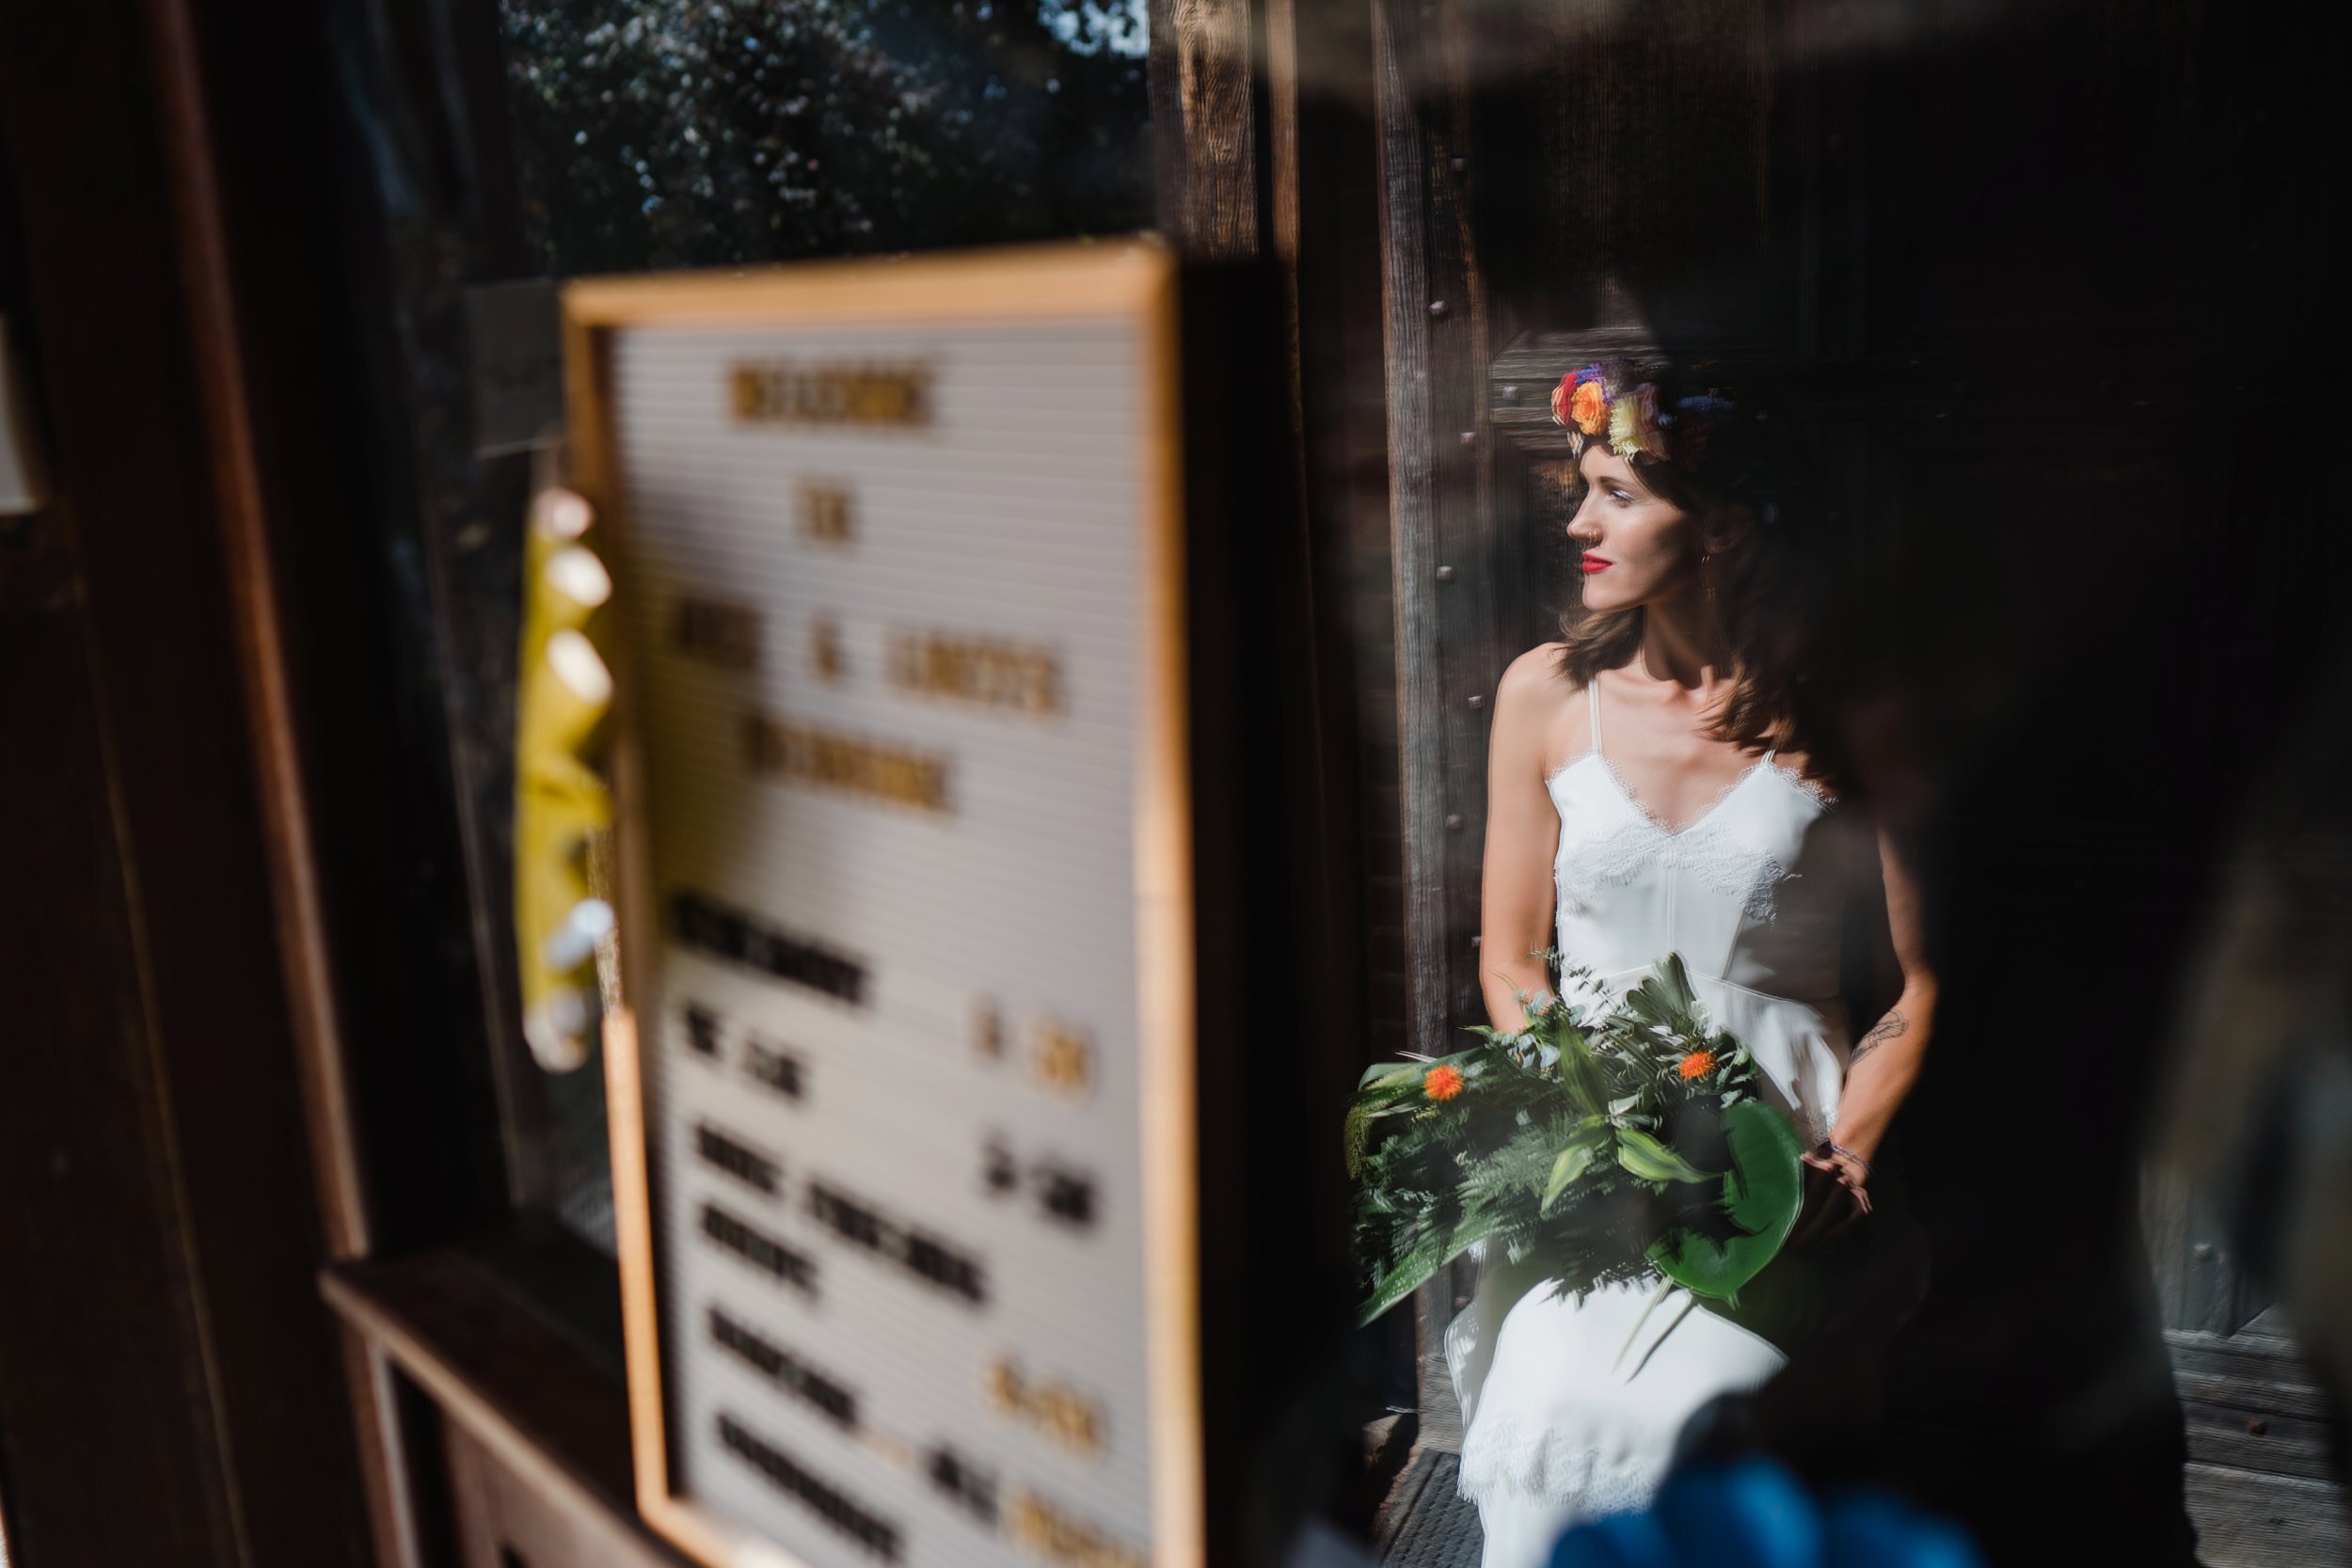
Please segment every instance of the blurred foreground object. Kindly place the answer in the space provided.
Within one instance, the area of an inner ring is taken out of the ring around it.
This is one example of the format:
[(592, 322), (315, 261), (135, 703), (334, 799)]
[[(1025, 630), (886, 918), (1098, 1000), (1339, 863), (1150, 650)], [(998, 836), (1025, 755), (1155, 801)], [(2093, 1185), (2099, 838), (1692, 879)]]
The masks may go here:
[(2342, 1418), (2352, 1380), (2352, 1218), (2342, 1199), (2352, 1187), (2352, 800), (2344, 784), (2352, 768), (2352, 653), (2344, 653), (2252, 801), (2192, 974), (2172, 1052), (2169, 1093), (2154, 1154), (2166, 1168), (2214, 1195), (2240, 1272), (2252, 1285), (2272, 1290), (2337, 1417), (2333, 1465), (2343, 1475)]
[(36, 440), (26, 388), (8, 319), (0, 315), (0, 515), (29, 514), (44, 507), (48, 499), (48, 478)]
[(1563, 1536), (1551, 1559), (1553, 1568), (1981, 1568), (1982, 1559), (1959, 1529), (1883, 1495), (1857, 1491), (1817, 1500), (1788, 1470), (1768, 1460), (1751, 1459), (1725, 1465), (1687, 1469), (1669, 1481), (1648, 1511), (1607, 1516), (1577, 1527)]
[[(652, 1528), (710, 1568), (782, 1552), (815, 1568), (885, 1560), (920, 1568), (1055, 1561), (1070, 1568), (1273, 1568), (1361, 1457), (1346, 1378), (1342, 1173), (1298, 1129), (1301, 1107), (1337, 1102), (1360, 1064), (1329, 999), (1352, 993), (1350, 946), (1327, 931), (1321, 741), (1291, 468), (1284, 383), (1258, 347), (1281, 337), (1280, 278), (1269, 269), (1192, 269), (1151, 240), (565, 284), (566, 439), (613, 569), (612, 668), (631, 677), (605, 727), (621, 984), (606, 990), (602, 1050), (638, 1507)], [(562, 528), (538, 540), (526, 683), (561, 681), (563, 658)], [(590, 721), (556, 689), (526, 719), (533, 778), (560, 777)], [(557, 819), (528, 869), (568, 870)], [(571, 1022), (555, 990), (536, 1015), (550, 1036)]]
[(543, 488), (532, 507), (526, 546), (516, 752), (515, 914), (525, 1037), (535, 1059), (551, 1071), (568, 1071), (583, 1064), (597, 1014), (593, 966), (598, 946), (613, 930), (613, 912), (600, 894), (596, 847), (611, 824), (611, 797), (602, 780), (582, 758), (581, 750), (611, 705), (612, 678), (584, 630), (591, 617), (611, 596), (612, 581), (601, 562), (579, 542), (594, 520), (587, 501), (569, 490)]

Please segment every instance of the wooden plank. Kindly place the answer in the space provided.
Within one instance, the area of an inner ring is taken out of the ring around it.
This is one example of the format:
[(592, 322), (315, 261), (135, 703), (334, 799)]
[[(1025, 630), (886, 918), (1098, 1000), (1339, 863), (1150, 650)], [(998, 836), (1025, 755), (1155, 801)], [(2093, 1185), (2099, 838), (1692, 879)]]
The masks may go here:
[(2189, 1235), (2187, 1183), (2175, 1173), (2152, 1166), (2143, 1173), (2140, 1198), (2141, 1226), (2149, 1257), (2161, 1319), (2170, 1328), (2187, 1327), (2187, 1298), (2192, 1243)]
[(647, 1543), (627, 1533), (601, 1528), (564, 1505), (564, 1499), (527, 1481), (464, 1425), (453, 1423), (445, 1429), (445, 1449), (458, 1562), (462, 1568), (658, 1568), (668, 1560)]
[[(1365, 725), (1366, 707), (1393, 703), (1389, 603), (1362, 593), (1364, 518), (1376, 517), (1379, 568), (1385, 576), (1388, 540), (1376, 170), (1369, 104), (1348, 87), (1368, 78), (1372, 61), (1369, 10), (1360, 7), (1300, 6), (1296, 0), (1263, 0), (1263, 58), (1268, 136), (1261, 153), (1269, 182), (1272, 248), (1281, 266), (1292, 367), (1303, 533), (1309, 566), (1322, 826), (1318, 877), (1327, 893), (1327, 925), (1336, 947), (1376, 974), (1402, 964), (1372, 938), (1367, 882), (1380, 866), (1373, 839), (1393, 835), (1393, 817), (1368, 817), (1381, 785), (1393, 775), (1394, 757), (1376, 734), (1393, 720)], [(1359, 1062), (1378, 1059), (1387, 1016), (1360, 985), (1330, 998), (1341, 1030), (1363, 1046)]]
[(389, 1359), (346, 1325), (341, 1331), (346, 1386), (351, 1390), (361, 1472), (377, 1568), (427, 1568), (431, 1560), (421, 1529), (414, 1467), (416, 1434), (401, 1412), (396, 1372)]
[(618, 1370), (587, 1354), (568, 1336), (557, 1330), (482, 1264), (455, 1252), (432, 1252), (394, 1263), (351, 1263), (332, 1268), (321, 1277), (326, 1299), (355, 1333), (420, 1386), (446, 1416), (516, 1477), (589, 1548), (582, 1562), (677, 1565), (688, 1562), (644, 1528), (634, 1512), (627, 1394)]
[(1418, 1330), (1419, 1357), (1418, 1362), (1419, 1426), (1417, 1443), (1422, 1448), (1459, 1453), (1462, 1444), (1465, 1424), (1444, 1353), (1444, 1331), (1454, 1311), (1453, 1270), (1442, 1271), (1415, 1292), (1414, 1303)]
[(1454, 20), (1417, 7), (1385, 4), (1375, 7), (1375, 110), (1381, 173), (1380, 216), (1389, 417), (1392, 578), (1411, 1045), (1419, 1051), (1443, 1051), (1454, 1027), (1482, 1018), (1477, 982), (1478, 869), (1483, 832), (1486, 736), (1503, 653), (1498, 645), (1485, 524), (1491, 500), (1484, 370), (1488, 341), (1486, 309), (1462, 186), (1470, 168), (1466, 70)]
[(1202, 259), (1244, 259), (1259, 255), (1267, 244), (1262, 230), (1256, 96), (1253, 87), (1253, 22), (1250, 0), (1152, 0), (1149, 12), (1151, 103), (1161, 226), (1185, 256)]
[(2338, 1475), (2335, 1445), (2325, 1421), (2271, 1413), (2250, 1415), (2239, 1408), (2215, 1406), (2197, 1402), (2183, 1402), (2190, 1459), (2262, 1474), (2328, 1481)]
[(271, 510), (254, 428), (261, 418), (246, 372), (212, 103), (188, 0), (160, 0), (154, 5), (156, 96), (182, 228), (182, 275), (202, 394), (200, 400), (226, 574), (278, 949), (310, 1149), (313, 1184), (330, 1256), (356, 1257), (369, 1250), (371, 1222), (359, 1162), (322, 895), (318, 882), (278, 587), (270, 546)]
[(1381, 175), (1379, 201), (1389, 417), (1391, 547), (1395, 657), (1409, 1047), (1429, 1051), (1445, 1031), (1448, 994), (1443, 867), (1437, 842), (1444, 814), (1444, 772), (1436, 568), (1437, 480), (1430, 409), (1430, 277), (1423, 233), (1425, 201), (1423, 158), (1412, 84), (1392, 18), (1401, 6), (1374, 5), (1375, 115)]
[[(355, 1560), (367, 1551), (332, 1329), (310, 1284), (320, 1236), (269, 865), (262, 792), (248, 749), (239, 576), (223, 536), (223, 469), (206, 403), (231, 370), (191, 290), (204, 268), (203, 192), (192, 184), (185, 94), (200, 67), (176, 10), (102, 0), (0, 16), (0, 138), (14, 229), (0, 223), (0, 293), (40, 356), (32, 381), (55, 469), (56, 502), (39, 518), (13, 526), (0, 586), (8, 681), (0, 740), (7, 892), (0, 894), (0, 1006), (10, 1022), (12, 1092), (0, 1104), (0, 1216), (11, 1274), (0, 1304), (0, 1470), (8, 1476), (13, 1549), (29, 1562), (214, 1562), (265, 1568)], [(269, 104), (280, 143), (314, 147), (305, 95)], [(255, 5), (242, 22), (298, 43), (285, 6)], [(318, 182), (290, 180), (278, 188), (267, 251), (290, 230), (283, 193)], [(288, 331), (317, 332), (286, 302)]]
[(2249, 1333), (2223, 1335), (2193, 1331), (2167, 1330), (2164, 1340), (2177, 1370), (2217, 1376), (2311, 1385), (2314, 1374), (2309, 1363), (2292, 1340)]
[[(1378, 0), (1372, 11), (1390, 474), (1391, 552), (1409, 1050), (1443, 1053), (1459, 1026), (1485, 1019), (1476, 975), (1486, 739), (1496, 679), (1507, 656), (1498, 643), (1488, 519), (1493, 497), (1485, 398), (1489, 329), (1465, 188), (1472, 167), (1464, 19), (1453, 10)], [(1459, 1289), (1449, 1272), (1417, 1293), (1421, 1443), (1458, 1450), (1462, 1422), (1441, 1351)]]
[[(0, 666), (20, 674), (0, 684), (0, 1007), (9, 1022), (9, 1090), (0, 1096), (0, 1225), (9, 1274), (0, 1305), (0, 1451), (15, 1549), (25, 1561), (232, 1563), (241, 1556), (208, 1385), (214, 1370), (200, 1334), (182, 1199), (170, 1174), (159, 1046), (141, 989), (131, 865), (115, 819), (105, 746), (68, 513), (58, 511), (20, 532), (0, 575)], [(59, 476), (68, 496), (76, 477), (70, 445)]]
[(2290, 1416), (2314, 1420), (2325, 1420), (2332, 1414), (2328, 1399), (2315, 1386), (2307, 1383), (2287, 1383), (2176, 1370), (2175, 1383), (2184, 1401), (2251, 1417)]
[(1433, 1048), (1450, 1050), (1459, 1044), (1458, 1028), (1486, 1022), (1478, 952), (1488, 742), (1497, 683), (1506, 663), (1524, 649), (1502, 640), (1497, 583), (1509, 557), (1496, 548), (1498, 528), (1486, 368), (1491, 357), (1493, 307), (1477, 244), (1473, 209), (1484, 150), (1473, 139), (1477, 100), (1471, 62), (1472, 7), (1455, 2), (1422, 16), (1420, 76), (1430, 300), (1428, 439), (1437, 478), (1432, 589), (1438, 600), (1439, 669), (1437, 697), (1444, 751), (1444, 784), (1434, 819), (1418, 822), (1422, 850), (1442, 865), (1448, 1025)]
[(2198, 1528), (2200, 1558), (2208, 1568), (2280, 1568), (2284, 1565), (2340, 1563), (2352, 1560), (2352, 1521), (2347, 1521), (2342, 1488), (2318, 1482), (2255, 1475), (2205, 1463), (2191, 1463), (2185, 1471), (2189, 1509)]

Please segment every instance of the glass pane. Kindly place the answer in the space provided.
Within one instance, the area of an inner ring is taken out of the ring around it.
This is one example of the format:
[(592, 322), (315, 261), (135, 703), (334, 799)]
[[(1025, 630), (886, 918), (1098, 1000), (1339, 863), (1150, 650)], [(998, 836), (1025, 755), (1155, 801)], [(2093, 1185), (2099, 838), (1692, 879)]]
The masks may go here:
[[(1132, 231), (1150, 220), (1152, 197), (1143, 0), (973, 0), (943, 5), (868, 0), (708, 4), (702, 0), (506, 0), (498, 9), (527, 253), (553, 277), (1010, 243)], [(610, 1250), (612, 1227), (601, 1069), (594, 1058), (569, 1071), (546, 1071), (510, 1030), (493, 1054), (513, 1200)], [(507, 585), (520, 579), (520, 528), (474, 542), (461, 567), (474, 582)], [(501, 745), (470, 784), (484, 801), (511, 799), (510, 761)], [(509, 663), (469, 703), (479, 712), (513, 712), (514, 674)], [(492, 825), (478, 856), (492, 887), (504, 886), (505, 835)], [(502, 922), (508, 902), (495, 895), (484, 900)]]
[(542, 267), (560, 276), (995, 243), (1136, 230), (1151, 216), (1142, 0), (961, 0), (947, 5), (866, 0), (845, 3), (541, 3), (509, 0), (501, 7), (528, 225)]

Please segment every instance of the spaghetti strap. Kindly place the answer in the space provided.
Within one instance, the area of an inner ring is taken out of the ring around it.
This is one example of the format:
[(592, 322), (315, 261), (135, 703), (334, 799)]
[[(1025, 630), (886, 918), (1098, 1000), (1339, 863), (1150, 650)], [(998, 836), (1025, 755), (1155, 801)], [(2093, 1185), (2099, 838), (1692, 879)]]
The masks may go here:
[(1587, 683), (1586, 689), (1588, 699), (1590, 740), (1590, 749), (1593, 754), (1599, 755), (1602, 752), (1599, 698), (1597, 680)]

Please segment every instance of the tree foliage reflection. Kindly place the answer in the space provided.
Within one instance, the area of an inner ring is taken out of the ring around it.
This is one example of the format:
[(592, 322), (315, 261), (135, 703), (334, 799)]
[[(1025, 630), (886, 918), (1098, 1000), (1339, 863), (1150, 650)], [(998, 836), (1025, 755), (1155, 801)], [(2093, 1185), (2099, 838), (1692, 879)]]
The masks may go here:
[(742, 262), (1128, 230), (1151, 220), (1142, 0), (502, 0), (501, 9), (530, 231), (546, 271), (558, 275)]

